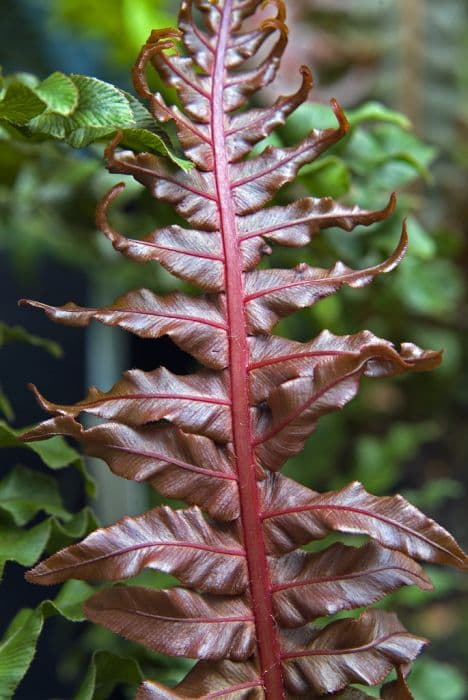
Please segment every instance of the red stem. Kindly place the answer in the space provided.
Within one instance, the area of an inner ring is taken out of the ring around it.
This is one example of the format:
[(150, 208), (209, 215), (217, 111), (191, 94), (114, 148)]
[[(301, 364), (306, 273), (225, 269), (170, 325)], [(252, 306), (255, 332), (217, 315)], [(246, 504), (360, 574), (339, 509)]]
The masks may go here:
[(225, 281), (230, 362), (230, 386), (232, 402), (232, 417), (233, 443), (239, 482), (241, 517), (250, 583), (250, 592), (255, 620), (259, 662), (265, 692), (268, 700), (282, 700), (285, 696), (282, 676), (281, 653), (278, 631), (273, 615), (271, 583), (269, 573), (256, 477), (256, 467), (250, 411), (249, 373), (248, 369), (250, 362), (244, 301), (244, 290), (241, 253), (239, 245), (236, 215), (231, 189), (229, 164), (227, 156), (224, 116), (225, 62), (230, 30), (230, 21), (232, 14), (232, 0), (225, 0), (222, 14), (215, 61), (212, 92), (212, 131), (216, 186), (225, 261)]

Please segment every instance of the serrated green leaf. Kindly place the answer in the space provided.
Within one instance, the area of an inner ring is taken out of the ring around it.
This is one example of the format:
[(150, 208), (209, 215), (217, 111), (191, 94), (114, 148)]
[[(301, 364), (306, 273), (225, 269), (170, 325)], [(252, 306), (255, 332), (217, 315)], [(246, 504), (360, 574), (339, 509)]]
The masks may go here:
[(7, 514), (17, 526), (25, 525), (40, 511), (68, 520), (71, 516), (64, 508), (56, 480), (52, 477), (18, 465), (0, 482), (0, 511)]
[(35, 75), (31, 73), (23, 71), (19, 71), (14, 73), (14, 74), (5, 78), (5, 82), (6, 86), (7, 86), (13, 83), (19, 83), (34, 90), (40, 82), (39, 78)]
[(65, 142), (74, 148), (83, 148), (94, 142), (113, 138), (119, 130), (124, 132), (124, 145), (140, 151), (148, 151), (168, 157), (186, 172), (194, 166), (178, 152), (177, 141), (169, 135), (170, 128), (162, 127), (136, 97), (108, 83), (92, 77), (74, 74), (69, 76), (56, 71), (40, 83), (32, 76), (28, 76), (27, 84), (14, 75), (3, 92), (3, 98), (0, 102), (1, 137), (29, 140), (47, 137)]
[(95, 78), (76, 74), (69, 75), (79, 93), (79, 102), (74, 114), (71, 128), (114, 127), (122, 128), (133, 124), (133, 114), (127, 99), (121, 90), (110, 84)]
[(12, 342), (23, 342), (45, 350), (55, 357), (60, 359), (63, 355), (63, 351), (59, 344), (54, 341), (31, 334), (21, 326), (10, 326), (0, 321), (0, 347)]
[(123, 91), (122, 93), (127, 100), (132, 113), (134, 122), (131, 128), (125, 128), (120, 130), (123, 136), (121, 145), (139, 152), (148, 152), (158, 154), (169, 158), (177, 165), (186, 172), (193, 168), (193, 163), (184, 158), (183, 154), (178, 155), (176, 147), (170, 145), (170, 137), (160, 123), (156, 121), (152, 115), (140, 101), (128, 92)]
[(70, 581), (63, 586), (54, 601), (43, 601), (36, 610), (26, 609), (20, 610), (9, 626), (0, 644), (0, 700), (10, 700), (19, 684), (25, 675), (34, 657), (38, 640), (46, 618), (58, 614), (73, 622), (83, 621), (82, 603), (94, 592), (91, 587), (81, 581)]
[(60, 140), (65, 140), (69, 131), (68, 118), (54, 113), (45, 112), (36, 116), (29, 121), (28, 122), (28, 127), (32, 134), (44, 137), (49, 137)]
[(0, 421), (0, 447), (17, 448), (21, 448), (32, 451), (37, 454), (45, 465), (51, 469), (60, 469), (73, 466), (79, 470), (83, 478), (87, 495), (94, 497), (96, 494), (96, 487), (94, 481), (86, 468), (84, 461), (78, 452), (74, 449), (60, 436), (53, 437), (43, 441), (24, 442), (20, 440), (20, 436), (26, 432), (28, 428), (14, 429), (3, 421)]
[(108, 127), (81, 127), (75, 129), (66, 136), (64, 140), (70, 146), (78, 149), (86, 147), (92, 143), (100, 140), (109, 135)]
[(77, 694), (75, 695), (74, 700), (104, 700), (110, 697), (113, 690), (119, 685), (123, 684), (135, 687), (143, 680), (143, 674), (138, 664), (134, 659), (124, 658), (106, 651), (97, 651), (94, 654), (87, 674)]
[(47, 136), (64, 141), (74, 148), (83, 148), (96, 141), (113, 138), (118, 131), (122, 131), (124, 137), (122, 145), (141, 151), (153, 152), (168, 157), (181, 168), (186, 171), (194, 166), (174, 149), (171, 145), (169, 137), (164, 129), (138, 99), (110, 84), (92, 77), (73, 74), (69, 76), (59, 73), (54, 73), (37, 88), (47, 101), (48, 109), (43, 109), (26, 123), (28, 127), (35, 135)]
[(144, 129), (129, 129), (127, 128), (122, 130), (123, 137), (121, 143), (122, 146), (129, 148), (137, 152), (148, 152), (163, 155), (169, 157), (180, 167), (185, 171), (189, 170), (193, 167), (192, 163), (181, 157), (176, 156), (168, 147), (161, 137), (154, 133)]
[(56, 138), (64, 140), (75, 148), (81, 148), (88, 145), (95, 140), (117, 129), (124, 128), (133, 124), (133, 114), (128, 101), (122, 91), (110, 84), (92, 77), (73, 74), (69, 77), (78, 92), (78, 104), (72, 114), (67, 117), (58, 114), (46, 113), (31, 120), (28, 125), (35, 133), (47, 134)]
[(140, 101), (130, 93), (123, 91), (121, 92), (127, 100), (133, 116), (133, 127), (140, 129), (146, 129), (152, 131), (159, 130), (164, 133), (159, 122), (156, 121), (152, 115)]
[(79, 99), (79, 92), (77, 87), (70, 77), (60, 72), (55, 72), (39, 84), (35, 90), (36, 94), (45, 102), (49, 110), (55, 113), (67, 116), (71, 115), (78, 105)]
[(6, 88), (3, 98), (0, 102), (0, 118), (17, 125), (25, 125), (33, 118), (41, 114), (45, 108), (45, 104), (39, 97), (32, 88), (16, 80)]

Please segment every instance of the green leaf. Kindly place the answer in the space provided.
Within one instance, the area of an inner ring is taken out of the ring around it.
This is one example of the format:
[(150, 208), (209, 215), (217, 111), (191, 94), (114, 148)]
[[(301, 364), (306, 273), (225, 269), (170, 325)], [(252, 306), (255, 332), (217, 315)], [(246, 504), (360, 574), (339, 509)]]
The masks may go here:
[(44, 464), (51, 469), (60, 469), (73, 466), (80, 471), (85, 483), (85, 488), (87, 495), (94, 497), (96, 494), (96, 487), (94, 481), (86, 468), (84, 461), (78, 452), (74, 449), (60, 436), (53, 437), (43, 441), (23, 442), (18, 438), (27, 431), (27, 428), (18, 429), (14, 429), (3, 421), (0, 421), (0, 447), (17, 448), (21, 448), (26, 449), (35, 453), (39, 456)]
[(182, 157), (179, 157), (172, 152), (162, 138), (153, 132), (143, 129), (131, 128), (127, 128), (122, 130), (123, 137), (120, 145), (131, 149), (137, 152), (148, 152), (168, 156), (180, 167), (185, 171), (190, 170), (194, 165)]
[(0, 321), (0, 347), (12, 342), (23, 342), (40, 348), (47, 351), (56, 358), (61, 358), (63, 355), (63, 351), (59, 344), (51, 340), (46, 339), (30, 334), (25, 328), (18, 326), (10, 326)]
[(386, 158), (386, 152), (376, 137), (373, 130), (366, 130), (358, 128), (351, 134), (346, 147), (346, 160), (352, 164), (353, 172), (365, 178), (369, 178), (369, 172), (380, 162)]
[(269, 146), (278, 147), (283, 148), (284, 144), (277, 132), (272, 132), (271, 134), (262, 140), (258, 143), (254, 145), (248, 155), (248, 159), (254, 158), (262, 154), (265, 149)]
[(110, 697), (112, 692), (118, 685), (122, 684), (131, 685), (134, 689), (143, 679), (143, 674), (137, 662), (133, 659), (125, 658), (118, 656), (106, 651), (98, 651), (93, 656), (89, 669), (83, 682), (78, 692), (75, 696), (74, 700), (104, 700)]
[(29, 123), (29, 127), (35, 132), (49, 135), (64, 140), (75, 148), (80, 148), (88, 145), (95, 140), (116, 129), (133, 125), (133, 114), (125, 95), (117, 88), (110, 84), (95, 78), (80, 75), (72, 74), (70, 79), (78, 92), (78, 105), (71, 115), (67, 117), (49, 112), (35, 118)]
[[(163, 128), (137, 98), (111, 84), (95, 78), (76, 74), (66, 75), (60, 72), (55, 72), (41, 82), (29, 75), (24, 79), (19, 75), (5, 81), (6, 86), (3, 90), (3, 97), (0, 101), (0, 135), (4, 138), (20, 138), (24, 140), (50, 137), (65, 142), (75, 148), (83, 148), (96, 141), (113, 138), (117, 132), (124, 131), (123, 145), (141, 151), (153, 152), (170, 158), (173, 162), (186, 171), (194, 167), (177, 148), (177, 139), (170, 137), (171, 127)], [(10, 131), (17, 128), (16, 133)]]
[[(285, 127), (289, 136), (297, 140), (304, 137), (312, 128), (323, 129), (336, 127), (336, 118), (330, 106), (318, 103), (306, 103), (299, 107), (288, 119)], [(390, 109), (378, 102), (368, 102), (354, 109), (346, 110), (346, 116), (352, 128), (355, 128), (366, 122), (382, 122), (393, 125), (404, 130), (409, 130), (412, 126), (410, 121), (405, 115)]]
[(86, 620), (83, 610), (83, 604), (94, 592), (94, 588), (85, 582), (76, 580), (70, 580), (63, 585), (56, 597), (53, 601), (45, 601), (41, 604), (41, 608), (50, 616), (56, 612), (69, 621), (74, 622), (81, 622)]
[(280, 133), (284, 133), (287, 141), (293, 143), (297, 143), (306, 136), (313, 129), (337, 128), (337, 120), (330, 106), (318, 103), (308, 102), (299, 107), (288, 119), (284, 127), (280, 129)]
[(42, 631), (45, 619), (53, 615), (58, 614), (73, 622), (83, 621), (82, 603), (93, 593), (93, 589), (85, 583), (78, 581), (70, 581), (63, 586), (54, 601), (44, 601), (36, 610), (26, 609), (19, 611), (9, 626), (0, 644), (0, 700), (10, 700), (19, 684), (25, 675), (35, 655), (37, 642)]
[(122, 128), (133, 124), (133, 114), (127, 99), (121, 90), (110, 84), (92, 77), (74, 74), (70, 76), (79, 93), (79, 102), (71, 123), (71, 128), (91, 128), (112, 127)]
[(7, 631), (0, 645), (0, 700), (10, 700), (29, 667), (34, 656), (36, 644), (43, 626), (43, 617), (32, 610), (24, 609), (17, 614)]
[(40, 511), (66, 519), (70, 518), (69, 514), (64, 508), (56, 480), (52, 477), (17, 465), (0, 483), (0, 510), (9, 515), (15, 524), (21, 526), (27, 523)]
[(398, 277), (394, 282), (398, 287), (400, 294), (406, 298), (407, 308), (430, 317), (445, 317), (454, 313), (463, 296), (464, 286), (460, 274), (449, 260), (439, 259), (428, 262), (409, 256), (401, 266)]
[(134, 125), (130, 128), (125, 128), (121, 130), (123, 135), (121, 145), (139, 152), (150, 152), (168, 157), (177, 165), (186, 172), (193, 168), (193, 163), (185, 159), (181, 151), (179, 155), (177, 147), (173, 145), (169, 147), (170, 138), (168, 134), (158, 121), (156, 121), (152, 115), (141, 102), (129, 93), (123, 91), (133, 115)]
[(418, 177), (424, 177), (428, 182), (431, 178), (429, 167), (436, 154), (436, 150), (432, 147), (425, 144), (412, 133), (406, 131), (394, 124), (378, 124), (369, 129), (358, 128), (352, 130), (346, 142), (342, 155), (349, 164), (352, 171), (364, 179), (366, 191), (375, 190), (377, 186), (380, 190), (397, 189), (413, 181)]
[(99, 526), (97, 519), (89, 508), (85, 508), (65, 522), (61, 522), (55, 517), (50, 517), (34, 527), (27, 529), (15, 525), (11, 523), (0, 523), (0, 580), (5, 566), (8, 560), (29, 568), (35, 564), (45, 551), (52, 553), (84, 537)]
[[(42, 461), (51, 469), (59, 469), (67, 467), (74, 464), (82, 459), (78, 452), (67, 443), (61, 436), (56, 436), (43, 441), (35, 441), (26, 443), (21, 441), (18, 442), (18, 446), (23, 446), (39, 455)], [(24, 431), (14, 431), (19, 435)]]
[[(379, 159), (374, 162), (374, 166), (389, 166), (393, 168), (392, 173), (388, 169), (387, 179), (389, 184), (395, 186), (409, 182), (413, 179), (415, 174), (422, 178), (428, 182), (432, 182), (432, 175), (421, 160), (415, 154), (410, 151), (400, 150), (400, 151), (388, 154)], [(402, 167), (400, 166), (410, 166), (408, 167)]]
[(437, 248), (434, 238), (424, 229), (416, 218), (411, 216), (407, 219), (409, 239), (409, 250), (411, 254), (423, 260), (431, 260), (436, 256)]
[(339, 158), (335, 156), (328, 156), (305, 166), (300, 170), (299, 175), (300, 180), (314, 196), (323, 197), (327, 196), (337, 198), (342, 196), (349, 191), (351, 184), (351, 178), (349, 170), (346, 164)]
[(46, 545), (46, 549), (49, 553), (53, 553), (71, 544), (77, 540), (82, 538), (99, 527), (100, 524), (92, 510), (87, 506), (80, 511), (72, 516), (67, 518), (65, 522), (61, 522), (54, 518), (51, 521), (51, 530), (49, 538)]
[(346, 115), (352, 127), (358, 126), (364, 122), (385, 122), (393, 124), (405, 130), (411, 129), (411, 121), (402, 113), (387, 108), (384, 104), (377, 102), (368, 102), (354, 109), (346, 111)]
[(28, 126), (33, 133), (64, 141), (74, 148), (82, 148), (98, 140), (114, 137), (117, 131), (122, 131), (124, 138), (121, 145), (137, 150), (153, 152), (171, 158), (181, 169), (188, 170), (193, 167), (191, 163), (176, 153), (176, 149), (170, 146), (170, 140), (166, 132), (145, 107), (133, 96), (106, 82), (90, 77), (74, 74), (67, 76), (61, 73), (54, 73), (35, 89), (47, 103), (48, 109), (43, 110), (28, 122)]
[(145, 129), (151, 131), (158, 131), (163, 134), (165, 133), (159, 122), (156, 121), (152, 115), (140, 101), (130, 93), (123, 91), (122, 92), (126, 99), (132, 112), (133, 118), (133, 127), (140, 129)]
[(374, 134), (380, 146), (386, 154), (393, 154), (395, 155), (404, 153), (410, 156), (415, 162), (419, 162), (421, 168), (427, 169), (437, 155), (437, 149), (433, 146), (427, 144), (422, 141), (413, 133), (405, 131), (392, 124), (380, 125), (374, 129)]
[(28, 72), (19, 71), (14, 73), (13, 75), (5, 78), (6, 87), (14, 82), (19, 83), (34, 90), (38, 86), (40, 82), (39, 78), (35, 75)]
[(29, 529), (19, 528), (15, 526), (6, 524), (0, 524), (0, 580), (2, 576), (5, 564), (9, 561), (14, 561), (25, 567), (30, 567), (36, 563), (45, 549), (50, 537), (51, 531), (51, 520), (49, 519)]
[(26, 125), (30, 120), (43, 112), (46, 105), (36, 94), (33, 89), (16, 80), (9, 84), (0, 103), (0, 118), (17, 125)]
[(55, 72), (39, 84), (35, 91), (38, 96), (46, 103), (49, 110), (55, 113), (67, 116), (71, 115), (78, 106), (79, 96), (79, 92), (77, 87), (70, 77), (60, 72)]

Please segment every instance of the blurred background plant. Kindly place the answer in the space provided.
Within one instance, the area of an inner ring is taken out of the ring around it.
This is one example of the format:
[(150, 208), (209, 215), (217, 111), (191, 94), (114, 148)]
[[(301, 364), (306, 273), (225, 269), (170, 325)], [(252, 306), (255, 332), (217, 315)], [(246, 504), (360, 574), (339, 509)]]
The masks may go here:
[[(30, 664), (38, 638), (38, 653), (14, 698), (72, 696), (78, 700), (130, 697), (142, 673), (170, 683), (185, 672), (187, 664), (151, 654), (98, 628), (78, 626), (69, 645), (70, 626), (57, 615), (48, 625), (48, 642), (33, 633), (53, 611), (79, 621), (79, 605), (88, 591), (71, 586), (57, 593), (54, 603), (41, 603), (43, 592), (21, 585), (22, 567), (61, 544), (58, 537), (47, 540), (44, 531), (64, 531), (79, 518), (83, 532), (93, 524), (82, 482), (72, 475), (55, 480), (43, 472), (49, 465), (47, 455), (23, 451), (25, 466), (11, 468), (16, 440), (12, 425), (23, 426), (42, 417), (23, 384), (33, 380), (52, 400), (72, 402), (89, 383), (106, 389), (129, 365), (152, 369), (162, 362), (177, 372), (189, 371), (188, 359), (168, 341), (131, 340), (114, 329), (93, 326), (85, 332), (49, 325), (41, 316), (17, 310), (15, 300), (25, 295), (58, 305), (70, 299), (95, 306), (138, 284), (167, 291), (175, 282), (156, 266), (136, 267), (113, 252), (94, 227), (95, 202), (117, 181), (103, 168), (103, 143), (120, 127), (140, 148), (171, 149), (170, 134), (161, 133), (125, 91), (131, 92), (130, 67), (151, 28), (175, 24), (176, 0), (5, 0), (0, 29), (1, 58), (5, 77), (0, 94), (0, 176), (1, 320), (21, 326), (64, 347), (63, 361), (26, 344), (2, 348), (2, 468), (0, 484), (0, 527), (30, 548), (34, 538), (24, 538), (24, 527), (42, 532), (43, 544), (8, 563), (3, 587), (4, 637), (0, 647), (0, 683), (5, 700)], [(388, 222), (349, 235), (330, 230), (305, 251), (273, 251), (273, 263), (286, 267), (301, 260), (322, 265), (339, 258), (358, 268), (378, 261), (394, 247), (403, 217), (407, 215), (412, 246), (400, 269), (366, 289), (331, 298), (280, 326), (280, 332), (305, 340), (326, 327), (336, 333), (351, 333), (365, 327), (397, 343), (408, 340), (445, 351), (445, 363), (437, 372), (380, 385), (366, 382), (358, 399), (344, 412), (326, 417), (304, 453), (290, 463), (296, 478), (319, 491), (337, 488), (356, 477), (377, 495), (399, 491), (448, 527), (465, 544), (463, 497), (466, 487), (467, 421), (468, 414), (466, 248), (468, 144), (468, 9), (465, 0), (346, 0), (289, 0), (291, 42), (279, 84), (284, 93), (301, 62), (313, 67), (317, 86), (310, 104), (303, 106), (273, 138), (277, 142), (292, 144), (312, 128), (334, 123), (327, 99), (336, 95), (347, 109), (352, 128), (348, 136), (321, 160), (305, 168), (293, 188), (280, 193), (285, 200), (302, 192), (319, 196), (330, 195), (373, 208), (383, 206), (392, 190), (399, 194), (397, 211)], [(409, 588), (390, 601), (411, 629), (434, 640), (415, 668), (411, 682), (417, 700), (462, 700), (468, 696), (468, 609), (466, 580), (446, 571), (434, 570), (436, 592), (428, 596)], [(91, 466), (102, 494), (93, 505), (103, 523), (144, 509), (155, 496), (112, 477), (100, 462)], [(169, 213), (131, 180), (111, 216), (121, 231), (138, 235), (164, 223)], [(102, 108), (101, 120), (78, 134), (70, 121), (86, 89), (86, 97)], [(14, 650), (28, 648), (13, 681), (6, 675)], [(69, 73), (94, 76), (120, 89), (98, 86), (67, 77)], [(0, 328), (0, 339), (29, 340), (23, 330)], [(27, 483), (37, 489), (38, 501), (32, 506), (18, 485)], [(154, 573), (145, 577), (146, 585), (167, 585), (168, 578)], [(63, 444), (62, 464), (82, 464)], [(66, 75), (56, 83), (42, 81), (57, 70)], [(7, 630), (6, 608), (16, 616)], [(110, 679), (127, 681), (116, 690)], [(73, 84), (79, 92), (76, 105), (73, 101)], [(78, 525), (68, 536), (81, 537)], [(57, 355), (57, 345), (45, 345)], [(57, 669), (44, 675), (43, 667)]]

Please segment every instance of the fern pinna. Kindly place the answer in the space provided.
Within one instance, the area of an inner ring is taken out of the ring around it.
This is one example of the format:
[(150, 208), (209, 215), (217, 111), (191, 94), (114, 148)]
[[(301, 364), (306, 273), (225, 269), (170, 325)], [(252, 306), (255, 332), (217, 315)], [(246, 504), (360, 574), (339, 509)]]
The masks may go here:
[[(277, 191), (348, 131), (348, 123), (338, 104), (333, 103), (338, 128), (312, 131), (302, 143), (290, 148), (269, 148), (249, 159), (252, 147), (273, 132), (307, 97), (313, 81), (307, 68), (301, 68), (302, 83), (296, 93), (279, 99), (271, 108), (244, 109), (249, 98), (274, 79), (287, 41), (284, 2), (274, 0), (275, 16), (243, 30), (243, 22), (266, 4), (256, 0), (183, 0), (180, 12), (180, 30), (155, 30), (139, 56), (134, 72), (135, 87), (161, 122), (175, 122), (181, 147), (197, 167), (184, 173), (156, 155), (119, 150), (117, 141), (106, 152), (110, 171), (132, 175), (158, 199), (171, 204), (188, 225), (160, 228), (139, 241), (122, 236), (109, 225), (106, 211), (123, 186), (114, 187), (99, 209), (99, 225), (116, 250), (138, 262), (157, 261), (176, 276), (203, 288), (203, 297), (178, 292), (161, 297), (147, 290), (132, 291), (104, 308), (85, 309), (70, 303), (58, 308), (28, 301), (61, 323), (84, 326), (92, 320), (121, 327), (147, 339), (168, 336), (205, 367), (193, 375), (179, 377), (162, 368), (147, 372), (131, 370), (106, 393), (95, 388), (77, 405), (56, 405), (37, 395), (42, 406), (55, 416), (28, 433), (27, 440), (66, 434), (83, 443), (87, 452), (106, 461), (113, 472), (125, 478), (148, 482), (166, 497), (185, 500), (191, 507), (179, 511), (163, 506), (135, 518), (127, 518), (46, 559), (28, 574), (28, 580), (49, 585), (71, 578), (113, 581), (132, 577), (148, 566), (176, 575), (182, 586), (164, 590), (118, 585), (96, 593), (85, 605), (88, 618), (156, 651), (200, 660), (175, 690), (149, 681), (139, 689), (138, 699), (187, 698), (260, 698), (367, 697), (351, 684), (379, 685), (394, 668), (398, 679), (384, 686), (382, 698), (411, 698), (405, 679), (411, 663), (426, 642), (408, 633), (394, 615), (372, 607), (359, 616), (313, 625), (318, 618), (371, 605), (401, 586), (414, 584), (428, 590), (431, 582), (415, 560), (466, 567), (466, 557), (450, 535), (400, 497), (376, 498), (356, 482), (337, 492), (319, 494), (278, 473), (287, 459), (300, 451), (321, 415), (341, 408), (356, 395), (361, 377), (385, 377), (437, 367), (441, 356), (406, 343), (398, 353), (390, 343), (367, 332), (338, 338), (327, 331), (303, 344), (270, 334), (278, 320), (347, 286), (359, 288), (394, 268), (404, 256), (407, 240), (405, 229), (393, 255), (380, 265), (356, 272), (339, 262), (328, 270), (301, 264), (294, 269), (255, 269), (271, 243), (293, 247), (306, 246), (323, 227), (338, 226), (346, 231), (384, 219), (393, 209), (393, 198), (382, 212), (345, 207), (329, 199), (305, 198), (288, 205), (265, 207)], [(368, 535), (370, 543), (358, 548), (339, 543), (312, 553), (301, 547), (335, 532)], [(177, 93), (180, 107), (168, 107), (160, 94), (152, 94), (144, 77), (149, 63)], [(85, 430), (76, 418), (86, 412), (108, 420)], [(263, 59), (251, 62), (263, 46)]]

